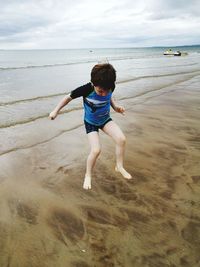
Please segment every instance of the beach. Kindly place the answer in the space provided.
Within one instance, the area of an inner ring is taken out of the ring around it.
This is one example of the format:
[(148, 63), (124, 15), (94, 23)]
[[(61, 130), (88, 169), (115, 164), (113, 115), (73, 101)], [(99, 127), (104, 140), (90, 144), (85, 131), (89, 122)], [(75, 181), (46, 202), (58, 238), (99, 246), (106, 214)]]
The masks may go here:
[[(121, 128), (126, 136), (125, 168), (132, 174), (133, 179), (127, 180), (114, 171), (115, 163), (115, 146), (112, 140), (102, 132), (100, 132), (102, 151), (95, 167), (91, 190), (82, 189), (86, 160), (89, 150), (89, 146), (82, 119), (81, 99), (68, 106), (53, 122), (48, 117), (48, 112), (63, 95), (59, 92), (52, 92), (53, 97), (40, 98), (38, 104), (34, 106), (34, 115), (27, 111), (28, 117), (15, 117), (15, 121), (2, 119), (0, 153), (0, 266), (5, 267), (146, 267), (196, 267), (200, 266), (200, 134), (200, 72), (199, 65), (188, 69), (179, 63), (182, 69), (174, 68), (172, 73), (144, 74), (137, 77), (129, 72), (119, 74), (116, 90), (116, 101), (126, 109), (125, 116), (111, 111), (112, 118)], [(20, 114), (34, 102), (32, 94), (30, 102), (6, 97), (0, 108), (11, 108), (13, 101)], [(36, 114), (40, 105), (44, 113)], [(130, 69), (131, 63), (120, 67)], [(46, 109), (45, 104), (53, 98)]]

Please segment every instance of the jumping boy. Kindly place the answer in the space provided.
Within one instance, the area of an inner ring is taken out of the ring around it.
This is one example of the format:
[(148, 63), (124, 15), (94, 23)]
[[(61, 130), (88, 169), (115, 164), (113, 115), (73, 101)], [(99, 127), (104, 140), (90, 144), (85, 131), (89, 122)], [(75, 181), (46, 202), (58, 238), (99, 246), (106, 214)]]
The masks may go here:
[(90, 153), (87, 159), (86, 171), (83, 186), (84, 189), (91, 189), (92, 170), (95, 164), (96, 160), (100, 153), (99, 129), (101, 129), (103, 132), (112, 137), (116, 144), (116, 162), (115, 171), (120, 172), (124, 178), (129, 179), (133, 177), (123, 168), (123, 162), (125, 147), (125, 143), (126, 139), (122, 131), (116, 123), (111, 119), (110, 114), (110, 104), (115, 111), (124, 115), (125, 109), (122, 107), (116, 105), (112, 97), (112, 94), (115, 88), (116, 75), (116, 71), (111, 64), (105, 63), (107, 64), (98, 64), (93, 67), (91, 73), (91, 82), (79, 87), (63, 98), (53, 111), (51, 112), (49, 116), (52, 120), (55, 119), (61, 109), (71, 101), (71, 100), (83, 96), (84, 111), (85, 109), (84, 121), (86, 132), (87, 133), (91, 149)]

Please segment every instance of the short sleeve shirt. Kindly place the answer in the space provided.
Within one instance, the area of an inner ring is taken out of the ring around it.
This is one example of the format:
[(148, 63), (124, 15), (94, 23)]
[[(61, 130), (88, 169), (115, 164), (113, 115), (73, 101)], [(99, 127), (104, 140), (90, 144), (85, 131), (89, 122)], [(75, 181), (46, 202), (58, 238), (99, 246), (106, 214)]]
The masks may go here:
[(92, 84), (93, 83), (88, 83), (86, 84), (81, 86), (72, 91), (71, 90), (70, 97), (73, 99), (83, 96), (84, 114), (84, 120), (91, 124), (99, 126), (100, 125), (104, 124), (110, 117), (110, 105), (112, 93), (114, 90), (114, 88), (111, 92), (111, 89), (106, 96), (101, 96), (96, 93)]

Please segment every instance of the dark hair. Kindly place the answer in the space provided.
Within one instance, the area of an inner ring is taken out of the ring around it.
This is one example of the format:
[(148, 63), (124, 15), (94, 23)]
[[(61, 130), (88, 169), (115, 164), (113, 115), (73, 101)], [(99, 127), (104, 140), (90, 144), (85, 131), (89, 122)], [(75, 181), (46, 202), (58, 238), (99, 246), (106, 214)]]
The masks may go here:
[(106, 64), (98, 64), (93, 67), (91, 73), (91, 82), (92, 82), (94, 86), (98, 86), (105, 90), (114, 90), (115, 86), (116, 76), (116, 71), (112, 65), (108, 63), (104, 63)]

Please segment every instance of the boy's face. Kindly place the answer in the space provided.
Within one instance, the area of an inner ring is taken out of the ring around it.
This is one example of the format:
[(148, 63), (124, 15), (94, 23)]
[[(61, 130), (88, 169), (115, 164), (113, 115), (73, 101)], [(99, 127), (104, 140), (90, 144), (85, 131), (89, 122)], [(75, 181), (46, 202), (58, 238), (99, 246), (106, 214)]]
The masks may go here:
[(98, 86), (95, 86), (95, 90), (97, 94), (101, 96), (105, 96), (108, 95), (109, 91), (110, 90), (106, 90)]

